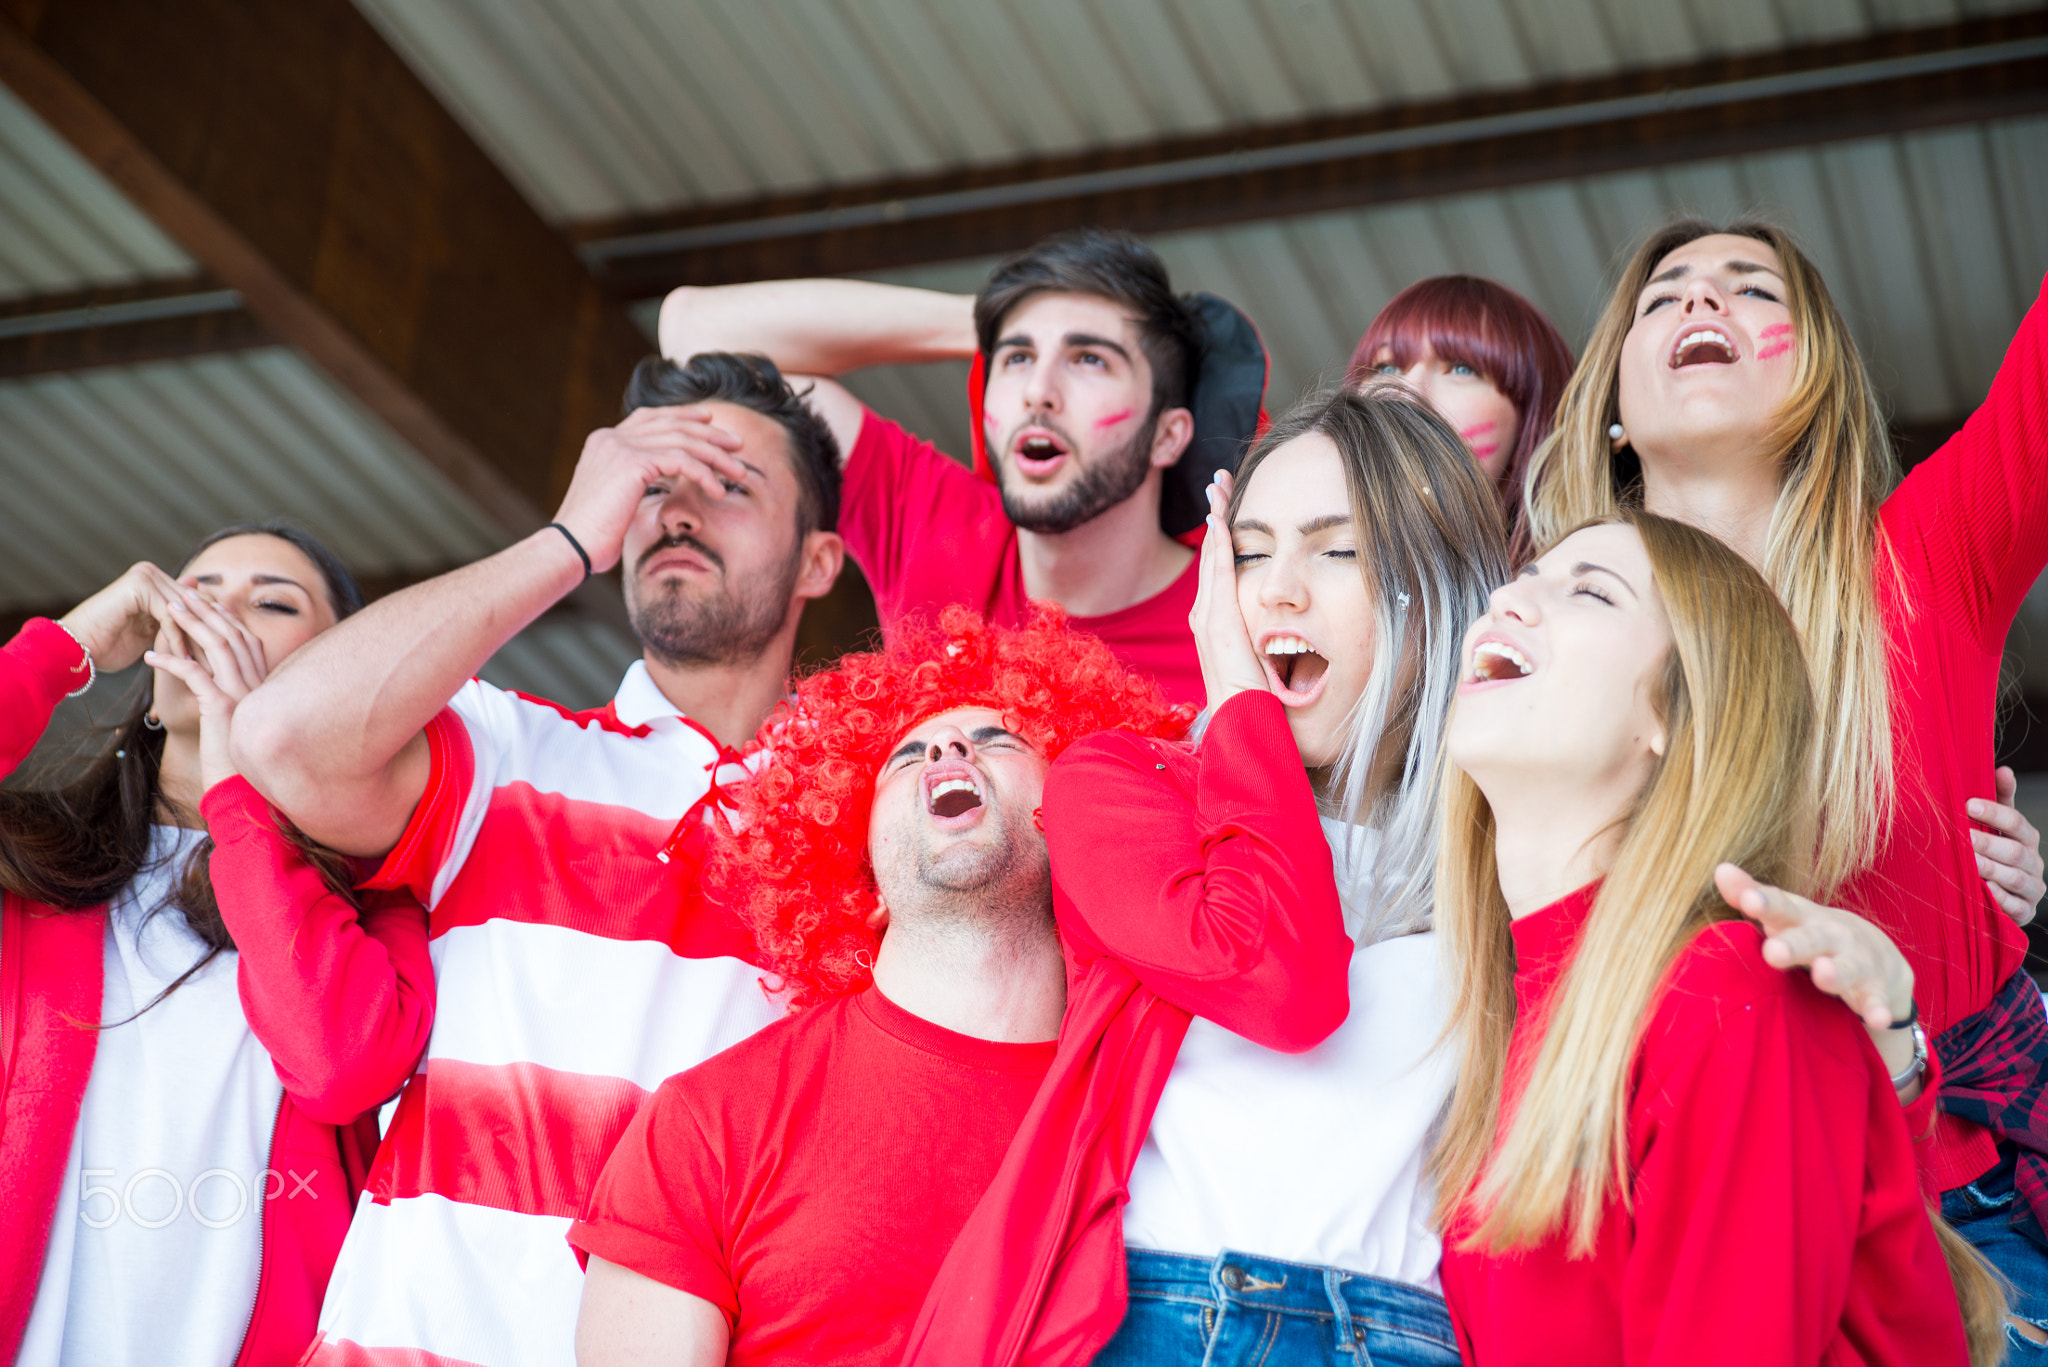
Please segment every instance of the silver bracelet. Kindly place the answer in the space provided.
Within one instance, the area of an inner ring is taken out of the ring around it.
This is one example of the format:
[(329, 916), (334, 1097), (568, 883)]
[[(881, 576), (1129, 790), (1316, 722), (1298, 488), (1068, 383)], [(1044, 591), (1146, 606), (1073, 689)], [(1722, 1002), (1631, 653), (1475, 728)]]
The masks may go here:
[(1911, 1027), (1914, 1047), (1912, 1057), (1899, 1074), (1892, 1075), (1890, 1080), (1895, 1091), (1902, 1090), (1926, 1069), (1929, 1055), (1928, 1041), (1924, 1028), (1916, 1021)]
[[(57, 619), (51, 619), (56, 626), (74, 641), (85, 658), (85, 668), (87, 675), (85, 683), (65, 695), (68, 698), (77, 697), (87, 692), (96, 680), (96, 668), (89, 649), (76, 636), (70, 629)], [(77, 673), (75, 667), (72, 672)]]

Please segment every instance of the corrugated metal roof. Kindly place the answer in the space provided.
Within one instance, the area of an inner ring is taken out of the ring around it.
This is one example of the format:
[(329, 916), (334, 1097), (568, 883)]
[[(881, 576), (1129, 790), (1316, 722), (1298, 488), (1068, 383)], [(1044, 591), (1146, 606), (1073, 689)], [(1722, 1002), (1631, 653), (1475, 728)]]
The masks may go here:
[[(2048, 271), (2048, 119), (2039, 117), (1439, 199), (1154, 237), (1179, 289), (1215, 291), (1249, 310), (1273, 356), (1268, 405), (1275, 413), (1318, 380), (1336, 380), (1365, 326), (1396, 291), (1419, 278), (1457, 271), (1492, 277), (1526, 294), (1548, 312), (1576, 347), (1582, 343), (1603, 301), (1609, 269), (1649, 228), (1680, 212), (1724, 219), (1759, 210), (1792, 228), (1819, 263), (1899, 421), (1918, 421), (1964, 414), (1980, 400), (2019, 319)], [(968, 448), (964, 365), (880, 368), (851, 377), (851, 386), (871, 405), (959, 454)], [(965, 261), (880, 273), (874, 278), (960, 292), (975, 291), (992, 262)]]
[(71, 602), (105, 584), (138, 558), (175, 564), (201, 536), (229, 522), (280, 516), (301, 522), (330, 544), (359, 574), (384, 574), (444, 567), (488, 553), (503, 544), (502, 534), (465, 498), (295, 352), (279, 347), (199, 358), (40, 376), (0, 384), (0, 608)]
[(1661, 0), (1042, 0), (1025, 7), (999, 0), (704, 0), (684, 7), (665, 0), (356, 0), (359, 6), (544, 214), (565, 221), (701, 204), (1123, 144), (1831, 39), (2027, 7), (2028, 0)]
[(196, 264), (5, 86), (0, 84), (0, 299), (185, 275), (196, 272)]
[[(0, 383), (0, 612), (56, 608), (85, 598), (139, 558), (174, 567), (198, 539), (223, 524), (281, 516), (299, 522), (324, 540), (359, 574), (380, 576), (441, 569), (492, 553), (505, 538), (478, 510), (298, 355), (283, 347)], [(507, 644), (481, 671), (491, 681), (578, 707), (599, 706), (610, 697), (638, 645), (612, 627), (567, 613), (552, 613)]]

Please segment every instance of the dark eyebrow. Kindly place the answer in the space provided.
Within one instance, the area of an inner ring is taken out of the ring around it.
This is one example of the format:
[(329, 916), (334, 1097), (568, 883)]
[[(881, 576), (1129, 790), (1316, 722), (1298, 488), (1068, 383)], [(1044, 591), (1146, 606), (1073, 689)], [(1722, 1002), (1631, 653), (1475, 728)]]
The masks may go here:
[(1271, 535), (1271, 528), (1262, 522), (1254, 519), (1239, 519), (1231, 524), (1229, 530), (1235, 532), (1240, 530)]
[(1659, 284), (1682, 278), (1691, 273), (1691, 268), (1688, 264), (1680, 263), (1651, 278), (1646, 284)]
[[(303, 584), (289, 577), (280, 575), (258, 573), (251, 576), (251, 583), (258, 585), (287, 585), (308, 592)], [(223, 583), (225, 577), (219, 572), (207, 572), (194, 575), (192, 580), (196, 584), (212, 585)]]
[(1033, 345), (1031, 338), (1024, 334), (1015, 334), (997, 341), (994, 349), (999, 350), (1011, 347), (1029, 347)]
[(888, 759), (884, 764), (892, 764), (914, 753), (922, 753), (927, 747), (926, 743), (921, 740), (913, 738), (904, 742)]
[(1114, 340), (1088, 333), (1069, 333), (1063, 339), (1063, 344), (1070, 349), (1099, 349), (1111, 351), (1128, 363), (1131, 359), (1130, 354), (1126, 348)]
[(1630, 592), (1632, 597), (1640, 597), (1628, 580), (1612, 569), (1590, 562), (1581, 561), (1573, 566), (1572, 572), (1575, 577), (1595, 572), (1606, 574)]
[(1300, 525), (1299, 532), (1304, 537), (1335, 527), (1349, 527), (1354, 520), (1348, 512), (1342, 514), (1328, 514), (1316, 517)]

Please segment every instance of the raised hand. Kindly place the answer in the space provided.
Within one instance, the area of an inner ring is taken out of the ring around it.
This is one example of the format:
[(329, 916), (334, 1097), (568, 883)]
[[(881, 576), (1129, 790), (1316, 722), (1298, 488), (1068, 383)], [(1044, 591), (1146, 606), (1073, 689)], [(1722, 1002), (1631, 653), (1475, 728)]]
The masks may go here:
[(1225, 514), (1232, 485), (1231, 473), (1220, 470), (1207, 490), (1210, 510), (1199, 556), (1197, 595), (1189, 619), (1202, 671), (1208, 708), (1213, 711), (1230, 697), (1245, 691), (1270, 691), (1266, 673), (1254, 649), (1237, 598), (1235, 555)]
[(144, 662), (179, 679), (194, 696), (200, 711), (199, 763), (202, 792), (237, 772), (228, 748), (232, 718), (237, 705), (269, 674), (263, 643), (241, 623), (196, 592), (174, 584), (175, 592), (167, 599), (155, 646), (143, 654)]
[(588, 436), (569, 488), (554, 520), (567, 527), (589, 556), (594, 572), (606, 571), (619, 561), (623, 540), (641, 500), (652, 488), (671, 489), (684, 482), (695, 484), (710, 499), (724, 498), (729, 483), (744, 483), (751, 475), (734, 453), (743, 445), (740, 436), (716, 424), (711, 409), (699, 406), (653, 406), (637, 409), (614, 428), (599, 429)]
[(105, 588), (97, 591), (59, 621), (86, 650), (98, 671), (113, 673), (133, 665), (157, 635), (159, 621), (169, 601), (183, 591), (173, 578), (150, 562), (138, 562)]
[(2039, 831), (2015, 808), (2016, 778), (2011, 768), (2002, 766), (1996, 772), (1997, 800), (1971, 799), (1967, 805), (1969, 817), (1998, 833), (1972, 829), (1970, 833), (1979, 872), (1998, 907), (2021, 927), (2031, 923), (2048, 884), (2044, 883)]

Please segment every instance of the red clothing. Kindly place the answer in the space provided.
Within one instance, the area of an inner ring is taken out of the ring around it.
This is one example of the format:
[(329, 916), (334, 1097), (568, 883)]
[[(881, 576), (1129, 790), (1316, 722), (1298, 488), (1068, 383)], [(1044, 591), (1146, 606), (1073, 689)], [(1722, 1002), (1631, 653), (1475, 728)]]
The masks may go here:
[[(209, 868), (219, 904), (240, 951), (239, 984), (252, 1029), (270, 1052), (286, 1090), (272, 1134), (269, 1164), (286, 1177), (263, 1203), (261, 1268), (255, 1304), (237, 1367), (296, 1363), (312, 1340), (326, 1285), (378, 1141), (373, 1108), (396, 1090), (418, 1056), (431, 1023), (432, 984), (424, 912), (408, 898), (376, 899), (358, 918), (279, 832), (260, 795), (236, 778), (211, 788), (201, 803), (216, 845)], [(66, 912), (9, 894), (0, 900), (0, 1185), (10, 1196), (0, 1207), (0, 1360), (12, 1361), (27, 1325), (97, 1042), (103, 984), (105, 908)], [(11, 771), (35, 745), (57, 703), (78, 681), (79, 647), (53, 623), (37, 618), (0, 652), (0, 775)], [(262, 1002), (286, 1003), (294, 991), (311, 991), (322, 1008), (284, 1029)], [(379, 973), (394, 978), (403, 1010), (364, 985)], [(362, 1022), (392, 1014), (386, 1028), (366, 1038)]]
[(1127, 1305), (1121, 1215), (1128, 1181), (1190, 1021), (1196, 1013), (1266, 1047), (1295, 1053), (1315, 1047), (1346, 1019), (1351, 941), (1344, 929), (1330, 850), (1282, 705), (1270, 693), (1247, 691), (1219, 707), (1198, 749), (1111, 731), (1074, 744), (1050, 767), (1042, 810), (1053, 874), (1054, 905), (1068, 959), (1069, 991), (1057, 1057), (1015, 1141), (925, 1299), (904, 1363), (1083, 1364), (1115, 1334)]
[[(1928, 1218), (1903, 1111), (1861, 1023), (1801, 974), (1776, 971), (1763, 963), (1757, 926), (1729, 920), (1702, 931), (1674, 962), (1647, 1023), (1632, 1069), (1627, 1122), (1633, 1209), (1611, 1198), (1590, 1259), (1570, 1260), (1562, 1231), (1533, 1249), (1502, 1257), (1457, 1250), (1456, 1239), (1471, 1228), (1461, 1217), (1446, 1234), (1442, 1279), (1465, 1360), (1480, 1367), (1721, 1362), (1751, 1364), (1965, 1364), (1969, 1358), (1952, 1284)], [(1597, 884), (1515, 922), (1517, 1016), (1508, 1075), (1528, 1066), (1543, 1038), (1539, 1022), (1572, 959), (1596, 892)]]
[[(845, 469), (839, 530), (873, 590), (885, 633), (908, 615), (934, 616), (943, 606), (961, 602), (998, 626), (1022, 626), (1028, 607), (1015, 526), (1005, 516), (999, 489), (900, 427), (869, 410)], [(1073, 627), (1101, 638), (1127, 667), (1156, 679), (1170, 702), (1204, 704), (1205, 692), (1189, 621), (1197, 586), (1198, 558), (1171, 585), (1152, 597), (1108, 615), (1069, 618)]]
[[(1985, 1007), (2025, 958), (2025, 936), (1994, 904), (1977, 872), (1965, 803), (1971, 797), (1993, 798), (1994, 704), (2001, 653), (2017, 608), (2048, 559), (2048, 290), (2023, 320), (1985, 402), (1956, 436), (1907, 475), (1880, 511), (1881, 548), (1890, 547), (1899, 574), (1878, 570), (1878, 600), (1887, 640), (1897, 798), (1897, 817), (1872, 866), (1842, 888), (1836, 900), (1865, 913), (1896, 939), (1915, 972), (1915, 994), (1930, 1037)], [(1988, 1132), (1943, 1113), (1929, 1160), (1938, 1187), (1951, 1190), (1993, 1167), (1997, 1156)]]
[(725, 1311), (733, 1335), (727, 1361), (892, 1364), (935, 1271), (994, 1172), (1054, 1055), (1054, 1044), (999, 1043), (956, 1034), (906, 1012), (873, 988), (783, 1020), (699, 1066), (664, 1082), (621, 1138), (570, 1238), (578, 1248), (711, 1302)]

